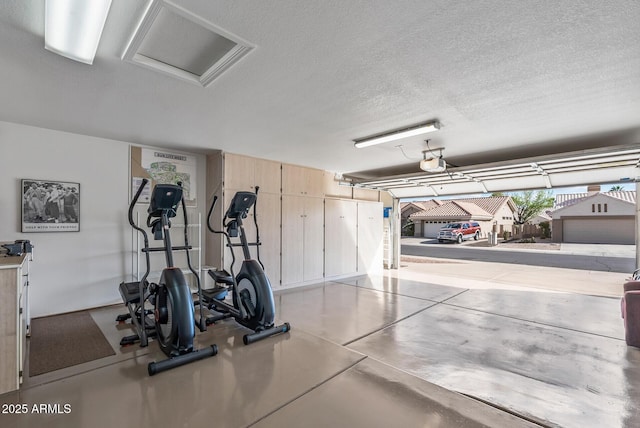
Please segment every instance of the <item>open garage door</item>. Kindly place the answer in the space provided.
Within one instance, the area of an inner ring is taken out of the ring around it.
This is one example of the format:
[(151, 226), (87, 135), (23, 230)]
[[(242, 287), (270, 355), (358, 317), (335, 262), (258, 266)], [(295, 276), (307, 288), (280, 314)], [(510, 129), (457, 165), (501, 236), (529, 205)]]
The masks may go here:
[(616, 244), (628, 244), (633, 245), (635, 242), (635, 224), (634, 219), (612, 219), (601, 218), (597, 219), (567, 219), (563, 220), (563, 242), (572, 243)]

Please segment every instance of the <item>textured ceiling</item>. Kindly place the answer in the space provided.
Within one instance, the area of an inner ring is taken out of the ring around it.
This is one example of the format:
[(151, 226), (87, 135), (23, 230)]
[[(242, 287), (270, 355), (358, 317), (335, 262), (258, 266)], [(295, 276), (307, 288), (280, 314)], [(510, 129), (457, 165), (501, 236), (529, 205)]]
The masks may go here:
[[(447, 162), (462, 166), (554, 153), (640, 143), (640, 1), (614, 0), (543, 2), (490, 1), (280, 0), (274, 2), (221, 0), (177, 0), (173, 3), (257, 47), (251, 53), (220, 76), (211, 86), (204, 88), (145, 69), (119, 59), (147, 3), (141, 0), (114, 0), (93, 67), (77, 63), (44, 50), (43, 0), (3, 0), (0, 4), (0, 120), (144, 144), (200, 151), (217, 149), (348, 173), (367, 171), (367, 177), (415, 171), (428, 137), (432, 148), (443, 148)], [(364, 149), (355, 149), (351, 140), (433, 119), (441, 121), (441, 131)]]

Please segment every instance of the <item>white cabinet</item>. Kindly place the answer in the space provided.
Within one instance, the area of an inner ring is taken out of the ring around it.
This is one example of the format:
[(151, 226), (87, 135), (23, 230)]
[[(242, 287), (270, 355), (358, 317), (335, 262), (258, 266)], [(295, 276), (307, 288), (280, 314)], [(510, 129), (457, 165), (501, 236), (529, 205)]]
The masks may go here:
[(28, 277), (22, 274), (28, 270), (25, 264), (29, 262), (26, 254), (21, 256), (7, 257), (0, 258), (0, 362), (0, 394), (18, 389), (22, 381), (26, 342), (26, 299), (26, 284)]
[(357, 201), (358, 214), (357, 237), (358, 256), (357, 265), (357, 272), (363, 274), (378, 274), (382, 273), (383, 267), (383, 254), (384, 250), (383, 239), (383, 207), (381, 202), (367, 202)]
[(357, 273), (357, 202), (353, 200), (325, 199), (325, 277), (343, 276)]
[(282, 285), (290, 285), (323, 279), (324, 262), (323, 258), (324, 240), (324, 208), (323, 199), (319, 198), (288, 195), (283, 195), (282, 200)]

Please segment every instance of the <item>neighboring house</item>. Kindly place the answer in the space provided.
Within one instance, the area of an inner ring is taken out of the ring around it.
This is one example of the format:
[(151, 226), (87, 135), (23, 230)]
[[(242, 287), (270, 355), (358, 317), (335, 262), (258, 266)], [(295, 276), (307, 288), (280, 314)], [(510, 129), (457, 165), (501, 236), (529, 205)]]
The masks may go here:
[(551, 217), (552, 212), (549, 210), (547, 210), (539, 214), (528, 222), (535, 225), (539, 225), (540, 223), (547, 222), (551, 225), (552, 221), (552, 215)]
[(635, 244), (635, 215), (636, 193), (631, 191), (615, 191), (613, 192), (595, 192), (579, 194), (556, 195), (556, 210), (552, 212), (552, 242), (607, 244)]
[(426, 201), (404, 202), (400, 204), (401, 218), (401, 222), (402, 230), (404, 231), (407, 224), (411, 215), (415, 213), (430, 209), (438, 206), (442, 204), (442, 202), (434, 199)]
[(411, 214), (410, 217), (415, 225), (414, 236), (435, 238), (442, 227), (451, 222), (462, 221), (477, 221), (481, 227), (481, 236), (486, 236), (492, 229), (495, 224), (500, 230), (500, 226), (509, 226), (509, 231), (513, 223), (515, 205), (509, 196), (462, 199), (439, 201), (440, 205)]

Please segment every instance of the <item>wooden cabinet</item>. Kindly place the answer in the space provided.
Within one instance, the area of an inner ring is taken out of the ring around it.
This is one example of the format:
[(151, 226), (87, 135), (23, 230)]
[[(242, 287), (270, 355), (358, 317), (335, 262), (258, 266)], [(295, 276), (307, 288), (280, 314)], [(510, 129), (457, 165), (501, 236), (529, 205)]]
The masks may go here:
[(357, 201), (358, 214), (357, 237), (358, 256), (357, 265), (357, 272), (363, 274), (378, 274), (382, 273), (383, 267), (383, 207), (381, 202), (365, 202)]
[[(216, 151), (207, 157), (207, 197), (215, 193), (220, 198), (212, 217), (216, 229), (221, 227), (221, 219), (236, 191), (255, 191), (255, 185), (261, 186), (258, 197), (258, 219), (261, 241), (260, 255), (273, 288), (317, 282), (327, 278), (377, 272), (382, 266), (380, 248), (382, 237), (382, 209), (378, 201), (382, 193), (374, 190), (340, 186), (331, 173), (316, 169), (264, 160)], [(207, 266), (229, 268), (231, 256), (220, 236), (205, 232)], [(244, 222), (249, 241), (255, 240), (255, 229), (251, 212)], [(235, 269), (239, 269), (242, 253), (237, 251), (238, 262)], [(251, 248), (251, 253), (255, 258), (255, 248)]]
[(289, 285), (323, 279), (324, 267), (323, 251), (324, 247), (324, 206), (323, 199), (303, 196), (283, 195), (282, 200), (282, 285)]
[(282, 164), (282, 193), (290, 195), (299, 195), (320, 197), (324, 196), (324, 172), (325, 171), (293, 165)]
[(255, 191), (255, 186), (259, 186), (262, 193), (280, 193), (281, 187), (281, 164), (277, 162), (228, 153), (224, 154), (224, 188), (248, 191)]
[(23, 275), (27, 256), (23, 255), (18, 257), (0, 257), (0, 362), (0, 394), (18, 389), (22, 382), (26, 340), (26, 301), (26, 285), (27, 277)]
[(325, 277), (332, 277), (353, 274), (357, 272), (357, 202), (352, 200), (326, 199), (325, 204)]

